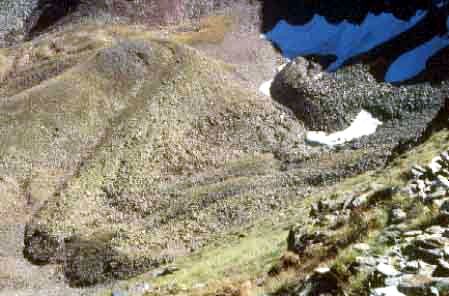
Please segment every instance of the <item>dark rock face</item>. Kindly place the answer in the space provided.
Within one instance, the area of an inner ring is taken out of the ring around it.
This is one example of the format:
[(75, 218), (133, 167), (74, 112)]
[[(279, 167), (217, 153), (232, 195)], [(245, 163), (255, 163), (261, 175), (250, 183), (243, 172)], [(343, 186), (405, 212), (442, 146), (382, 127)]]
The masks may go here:
[(376, 82), (365, 66), (359, 64), (347, 67), (336, 73), (329, 73), (319, 72), (320, 66), (303, 58), (299, 57), (286, 66), (276, 77), (271, 89), (273, 98), (292, 109), (298, 118), (303, 121), (308, 129), (313, 130), (335, 131), (347, 127), (358, 112), (362, 109), (367, 110), (384, 123), (392, 121), (403, 120), (430, 113), (430, 117), (434, 117), (442, 105), (442, 99), (445, 94), (444, 86), (434, 86), (426, 84), (396, 87), (389, 84)]
[(66, 240), (65, 245), (66, 250), (65, 259), (63, 265), (65, 277), (69, 279), (72, 286), (87, 286), (117, 278), (128, 278), (150, 268), (159, 265), (151, 260), (141, 261), (134, 261), (126, 257), (127, 256), (116, 251), (110, 245), (110, 238), (103, 240), (83, 240), (82, 238), (74, 237)]
[(292, 229), (289, 233), (287, 240), (288, 248), (289, 251), (302, 255), (307, 248), (314, 244), (324, 243), (328, 236), (323, 233), (303, 233), (298, 229)]
[(306, 282), (296, 291), (295, 295), (344, 295), (340, 286), (339, 285), (339, 280), (333, 272), (329, 270), (324, 270), (322, 271), (318, 270), (308, 278)]
[(369, 112), (376, 118), (382, 121), (375, 134), (357, 139), (345, 146), (350, 149), (358, 148), (371, 149), (378, 152), (371, 154), (380, 167), (391, 159), (393, 154), (401, 153), (424, 140), (434, 130), (448, 125), (445, 99), (448, 97), (448, 82), (444, 81), (438, 84), (424, 83), (397, 86), (387, 83), (377, 82), (369, 71), (367, 65), (357, 64), (345, 67), (334, 73), (319, 72), (320, 66), (312, 61), (299, 57), (285, 67), (275, 78), (271, 88), (272, 98), (291, 109), (298, 119), (302, 121), (308, 130), (319, 130), (331, 132), (347, 128), (358, 113), (363, 109)]
[(121, 20), (136, 23), (143, 23), (151, 25), (157, 25), (177, 22), (183, 19), (193, 19), (232, 4), (235, 0), (226, 1), (210, 0), (205, 1), (199, 0), (119, 0), (47, 0), (17, 1), (7, 0), (0, 3), (0, 47), (9, 45), (24, 39), (30, 39), (45, 31), (57, 28), (66, 24), (76, 23), (85, 19), (94, 19), (106, 22)]
[(60, 1), (44, 0), (39, 0), (37, 7), (33, 11), (30, 18), (26, 19), (27, 24), (26, 29), (28, 34), (31, 36), (46, 29), (54, 24), (77, 9), (81, 3), (81, 0), (64, 0)]
[(27, 226), (25, 229), (25, 234), (24, 243), (25, 247), (23, 253), (26, 258), (35, 264), (47, 264), (51, 262), (55, 256), (58, 251), (60, 244), (57, 238), (48, 234), (48, 231), (42, 228), (34, 228)]
[(7, 0), (0, 2), (0, 47), (20, 40), (23, 36), (25, 32), (26, 22), (27, 19), (30, 18), (33, 12), (38, 6), (38, 0), (31, 1), (25, 0), (18, 1), (14, 0)]
[(301, 1), (289, 0), (280, 2), (275, 0), (263, 0), (263, 10), (264, 18), (263, 31), (270, 31), (279, 20), (283, 19), (292, 24), (302, 24), (306, 23), (316, 14), (324, 15), (329, 23), (338, 23), (346, 20), (351, 23), (360, 24), (369, 12), (377, 15), (383, 12), (391, 13), (396, 17), (404, 20), (408, 20), (415, 14), (417, 9), (426, 10), (433, 9), (438, 4), (443, 4), (448, 1), (421, 1), (417, 0), (411, 1), (404, 0), (396, 1), (379, 1), (375, 0), (363, 1), (355, 1), (349, 0), (337, 1), (333, 0), (317, 1)]
[[(262, 30), (271, 41), (290, 59), (299, 56), (325, 56), (322, 65), (330, 71), (334, 71), (342, 66), (361, 62), (373, 66), (369, 69), (377, 81), (387, 81), (395, 83), (425, 81), (439, 81), (447, 79), (447, 57), (449, 43), (447, 22), (449, 9), (447, 1), (365, 1), (361, 2), (347, 1), (340, 2), (330, 1), (284, 1), (280, 4), (276, 1), (264, 1)], [(335, 60), (328, 64), (330, 58)]]

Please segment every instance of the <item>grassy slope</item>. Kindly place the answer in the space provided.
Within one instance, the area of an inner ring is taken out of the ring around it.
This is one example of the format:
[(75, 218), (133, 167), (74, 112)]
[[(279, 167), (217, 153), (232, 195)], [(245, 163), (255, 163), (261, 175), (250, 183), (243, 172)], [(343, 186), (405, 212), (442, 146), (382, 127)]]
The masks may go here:
[[(269, 277), (262, 286), (257, 287), (254, 283), (257, 278), (262, 278), (277, 262), (286, 249), (286, 241), (288, 230), (291, 225), (307, 225), (309, 208), (311, 203), (320, 199), (327, 199), (331, 196), (342, 196), (365, 190), (374, 184), (382, 184), (386, 186), (403, 186), (406, 181), (403, 176), (408, 173), (413, 164), (426, 164), (436, 155), (449, 147), (449, 130), (444, 130), (435, 134), (425, 143), (417, 147), (396, 160), (386, 169), (368, 172), (359, 176), (351, 178), (320, 193), (312, 194), (304, 199), (290, 205), (271, 217), (256, 221), (252, 225), (234, 229), (233, 235), (217, 238), (215, 242), (203, 250), (185, 258), (175, 260), (174, 264), (181, 269), (171, 275), (155, 279), (148, 275), (142, 275), (124, 284), (130, 286), (137, 282), (147, 281), (158, 287), (162, 287), (162, 295), (168, 291), (181, 295), (214, 295), (219, 291), (241, 290), (247, 280), (253, 281), (252, 287), (249, 295), (261, 295), (274, 292), (281, 288), (294, 283), (298, 276), (293, 270), (286, 271), (275, 277)], [(331, 265), (336, 264), (346, 266), (357, 254), (349, 247), (336, 258), (335, 263), (327, 262)], [(367, 240), (373, 247), (380, 250), (384, 247), (376, 240), (377, 229), (373, 229)], [(416, 217), (411, 228), (421, 223), (426, 217), (425, 213)], [(381, 209), (376, 209), (376, 215), (381, 216), (387, 214)], [(360, 279), (351, 279), (353, 285), (358, 285)], [(197, 284), (207, 284), (207, 287), (195, 288)], [(397, 195), (396, 203), (401, 199)], [(238, 236), (244, 234), (243, 238)]]
[[(35, 81), (25, 81), (31, 87), (14, 95), (23, 83), (13, 75), (2, 90), (5, 94), (12, 95), (2, 109), (9, 117), (3, 126), (6, 140), (2, 147), (4, 159), (8, 162), (3, 170), (22, 183), (35, 199), (46, 202), (33, 217), (27, 234), (63, 238), (76, 236), (78, 240), (101, 244), (103, 249), (113, 248), (124, 265), (134, 265), (137, 260), (167, 260), (192, 248), (200, 248), (212, 233), (224, 231), (231, 225), (253, 220), (257, 213), (272, 210), (262, 200), (271, 193), (286, 191), (282, 188), (285, 176), (279, 170), (279, 161), (273, 157), (280, 149), (292, 150), (299, 145), (297, 137), (302, 131), (301, 126), (274, 106), (270, 101), (240, 87), (225, 64), (204, 57), (196, 51), (173, 42), (144, 37), (136, 33), (131, 39), (147, 39), (143, 41), (106, 42), (84, 54), (77, 55), (77, 63), (54, 76), (37, 77)], [(104, 30), (90, 32), (86, 27), (80, 32), (68, 32), (69, 36), (87, 34), (93, 39), (104, 38)], [(33, 55), (30, 67), (38, 67), (42, 59), (47, 60), (44, 54)], [(29, 248), (43, 249), (47, 256), (54, 256), (55, 249), (37, 245)], [(119, 34), (133, 29), (110, 28), (109, 34)], [(31, 51), (41, 52), (42, 44), (31, 44)], [(62, 33), (60, 38), (69, 38)]]

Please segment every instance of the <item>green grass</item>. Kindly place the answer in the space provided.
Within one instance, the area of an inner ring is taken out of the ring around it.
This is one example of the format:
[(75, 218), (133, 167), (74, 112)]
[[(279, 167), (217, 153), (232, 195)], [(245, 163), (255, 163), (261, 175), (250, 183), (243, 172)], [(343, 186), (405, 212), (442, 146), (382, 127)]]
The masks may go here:
[(206, 17), (200, 20), (199, 26), (195, 31), (192, 27), (189, 31), (185, 32), (174, 33), (173, 39), (178, 42), (192, 45), (199, 43), (221, 43), (224, 38), (226, 33), (230, 31), (233, 25), (234, 20), (231, 16), (221, 15), (212, 16)]
[[(432, 224), (438, 213), (437, 209), (431, 206), (430, 207), (414, 200), (398, 191), (386, 204), (378, 206), (371, 211), (375, 212), (371, 215), (376, 218), (375, 228), (371, 229), (364, 242), (369, 244), (371, 254), (380, 255), (384, 255), (389, 246), (378, 239), (381, 231), (387, 224), (388, 220), (388, 212), (392, 205), (399, 206), (408, 213), (410, 221), (408, 221), (407, 230), (411, 230), (422, 229)], [(433, 135), (428, 141), (397, 159), (390, 166), (387, 172), (374, 179), (376, 183), (380, 181), (387, 183), (391, 186), (403, 186), (407, 180), (402, 177), (404, 173), (408, 172), (413, 164), (425, 165), (433, 158), (441, 152), (449, 147), (448, 139), (449, 135), (448, 130), (443, 130)], [(348, 267), (355, 262), (355, 259), (360, 253), (350, 247), (341, 251), (333, 262), (333, 269), (336, 270), (338, 275), (342, 277), (347, 277), (344, 283), (345, 291), (350, 295), (363, 295), (367, 294), (366, 287), (366, 281), (369, 275), (362, 272), (355, 275), (348, 271)], [(352, 181), (359, 179), (359, 177), (347, 181), (353, 183)]]
[[(189, 295), (214, 293), (218, 288), (229, 285), (241, 283), (248, 279), (254, 279), (265, 274), (277, 262), (286, 249), (287, 226), (306, 222), (308, 206), (314, 201), (325, 196), (343, 196), (348, 192), (369, 190), (375, 184), (384, 184), (388, 186), (403, 186), (406, 180), (400, 177), (416, 163), (425, 164), (444, 149), (449, 147), (448, 140), (449, 132), (444, 130), (433, 135), (427, 142), (394, 161), (387, 169), (377, 172), (369, 172), (346, 180), (321, 194), (309, 197), (299, 201), (282, 212), (291, 215), (284, 218), (273, 217), (273, 221), (279, 218), (277, 223), (267, 220), (261, 223), (255, 222), (245, 237), (237, 239), (233, 236), (226, 236), (219, 238), (198, 253), (174, 261), (181, 270), (171, 275), (155, 279), (143, 275), (134, 279), (129, 283), (145, 280), (150, 282), (156, 286), (164, 286), (174, 283), (182, 288), (179, 293), (184, 293)], [(365, 289), (366, 274), (350, 275), (347, 268), (359, 253), (350, 246), (342, 250), (331, 264), (343, 277), (347, 276), (346, 283), (348, 291), (359, 292)], [(387, 222), (388, 207), (379, 207), (372, 210), (372, 228), (364, 241), (370, 245), (372, 251), (379, 254), (383, 254), (387, 246), (380, 244), (377, 239), (379, 232)], [(279, 290), (291, 284), (297, 276), (291, 271), (286, 271), (273, 278), (269, 278), (263, 286), (253, 288), (252, 295), (258, 295)], [(427, 222), (432, 216), (424, 212), (411, 223), (411, 228)], [(403, 203), (404, 208), (409, 206), (409, 201), (400, 194), (395, 194), (390, 203)], [(206, 283), (209, 285), (203, 290), (190, 290), (196, 283)]]

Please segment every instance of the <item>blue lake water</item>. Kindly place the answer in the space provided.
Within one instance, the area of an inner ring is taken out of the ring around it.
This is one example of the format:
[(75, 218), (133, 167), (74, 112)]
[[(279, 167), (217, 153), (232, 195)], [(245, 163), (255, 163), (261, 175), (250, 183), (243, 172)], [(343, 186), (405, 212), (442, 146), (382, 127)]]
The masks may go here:
[[(276, 44), (281, 50), (284, 56), (291, 59), (300, 56), (314, 55), (335, 56), (336, 60), (328, 66), (328, 71), (335, 71), (349, 59), (366, 52), (386, 42), (411, 29), (427, 15), (426, 11), (418, 10), (415, 15), (408, 20), (400, 20), (390, 13), (382, 13), (378, 15), (368, 14), (361, 24), (354, 24), (345, 20), (337, 24), (329, 23), (324, 16), (316, 14), (308, 23), (301, 25), (292, 25), (283, 20), (279, 21), (273, 29), (265, 34), (266, 38)], [(399, 82), (412, 78), (425, 69), (427, 60), (439, 51), (449, 45), (449, 39), (448, 34), (434, 37), (430, 40), (399, 56), (390, 66), (385, 76), (385, 81), (392, 82)]]

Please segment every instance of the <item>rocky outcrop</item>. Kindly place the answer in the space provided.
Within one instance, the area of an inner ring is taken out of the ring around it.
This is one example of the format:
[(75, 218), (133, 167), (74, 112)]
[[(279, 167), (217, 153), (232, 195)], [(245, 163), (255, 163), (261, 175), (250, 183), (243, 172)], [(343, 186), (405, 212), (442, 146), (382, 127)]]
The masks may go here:
[[(348, 294), (382, 296), (427, 295), (447, 295), (449, 274), (449, 210), (449, 196), (446, 185), (447, 173), (447, 151), (444, 151), (424, 167), (416, 165), (411, 169), (411, 181), (398, 187), (382, 187), (374, 182), (363, 194), (337, 194), (323, 198), (311, 205), (310, 212), (310, 221), (307, 226), (301, 225), (292, 228), (287, 239), (287, 253), (294, 252), (299, 256), (302, 266), (306, 266), (310, 262), (317, 262), (336, 257), (336, 260), (325, 268), (317, 268), (298, 284), (287, 290), (296, 295), (317, 295), (317, 291), (334, 295), (344, 295)], [(376, 222), (370, 221), (370, 211), (374, 210), (376, 214), (380, 213), (379, 207), (383, 207), (384, 225), (374, 231), (370, 229)], [(363, 240), (371, 232), (371, 237), (368, 243), (358, 243)], [(344, 247), (349, 245), (347, 249), (340, 251)], [(345, 225), (350, 225), (351, 232)], [(315, 255), (322, 259), (317, 261)]]
[[(398, 129), (406, 125), (405, 121), (424, 116), (432, 119), (441, 108), (445, 92), (444, 86), (433, 86), (429, 84), (415, 85), (397, 87), (387, 83), (378, 83), (367, 70), (366, 66), (359, 64), (346, 67), (333, 74), (323, 72), (319, 65), (302, 57), (298, 57), (286, 66), (276, 77), (273, 83), (271, 91), (274, 99), (291, 108), (298, 118), (304, 122), (306, 127), (311, 130), (335, 131), (347, 127), (354, 117), (361, 109), (365, 109), (386, 124), (394, 122)], [(417, 134), (412, 130), (412, 135)]]
[(374, 134), (354, 140), (341, 146), (351, 150), (362, 148), (377, 151), (372, 158), (368, 156), (365, 160), (372, 159), (380, 166), (384, 165), (397, 154), (403, 152), (424, 140), (435, 130), (447, 125), (448, 117), (445, 105), (447, 96), (447, 80), (438, 85), (427, 83), (398, 86), (375, 81), (364, 64), (351, 65), (341, 69), (334, 73), (320, 72), (320, 65), (300, 57), (292, 61), (276, 76), (271, 88), (271, 92), (274, 99), (292, 110), (298, 119), (302, 121), (308, 130), (334, 132), (348, 127), (357, 114), (362, 110), (366, 110), (382, 123)]
[[(397, 270), (394, 274), (388, 274), (384, 272), (384, 276), (381, 280), (373, 274), (370, 279), (370, 286), (375, 287), (371, 290), (372, 295), (444, 295), (448, 293), (449, 266), (448, 262), (449, 256), (448, 250), (449, 246), (449, 232), (447, 220), (441, 217), (445, 215), (445, 203), (447, 199), (447, 192), (429, 199), (423, 198), (425, 191), (417, 191), (421, 194), (412, 191), (410, 198), (418, 200), (427, 204), (431, 201), (440, 206), (438, 216), (431, 220), (431, 224), (421, 229), (401, 231), (397, 227), (395, 245), (389, 248), (383, 257), (364, 257), (359, 260), (360, 264), (359, 269), (370, 273), (374, 271), (371, 265), (362, 262), (376, 262), (376, 264), (387, 264), (391, 270)], [(436, 157), (426, 169), (416, 165), (412, 170), (414, 178), (428, 178), (438, 172), (444, 173), (445, 162), (444, 158), (447, 152), (443, 152), (440, 156)], [(390, 226), (390, 230), (384, 230), (385, 234), (392, 231), (395, 226)], [(402, 221), (405, 227), (407, 224), (406, 217), (402, 217)], [(440, 183), (435, 183), (439, 185), (445, 186)]]
[(322, 267), (315, 269), (313, 273), (307, 278), (302, 286), (297, 288), (291, 293), (294, 295), (308, 296), (317, 295), (343, 295), (339, 280), (333, 271), (327, 267)]
[(416, 165), (411, 171), (413, 175), (413, 179), (410, 183), (408, 187), (412, 195), (420, 199), (424, 202), (430, 202), (433, 200), (437, 200), (442, 197), (447, 196), (449, 191), (449, 151), (444, 151), (439, 156), (434, 158), (427, 166), (423, 167)]
[(35, 10), (38, 6), (38, 0), (29, 1), (27, 0), (15, 1), (17, 0), (5, 0), (0, 3), (0, 47), (3, 47), (9, 44), (19, 41), (24, 38), (26, 33), (27, 21), (31, 16)]
[(197, 0), (141, 0), (114, 0), (110, 1), (100, 0), (65, 0), (61, 1), (51, 0), (13, 1), (7, 0), (0, 3), (0, 47), (13, 44), (24, 39), (30, 39), (46, 31), (60, 29), (65, 25), (71, 25), (82, 22), (94, 21), (98, 23), (121, 23), (125, 22), (152, 25), (159, 25), (173, 23), (188, 19), (192, 20), (228, 6), (237, 1)]

